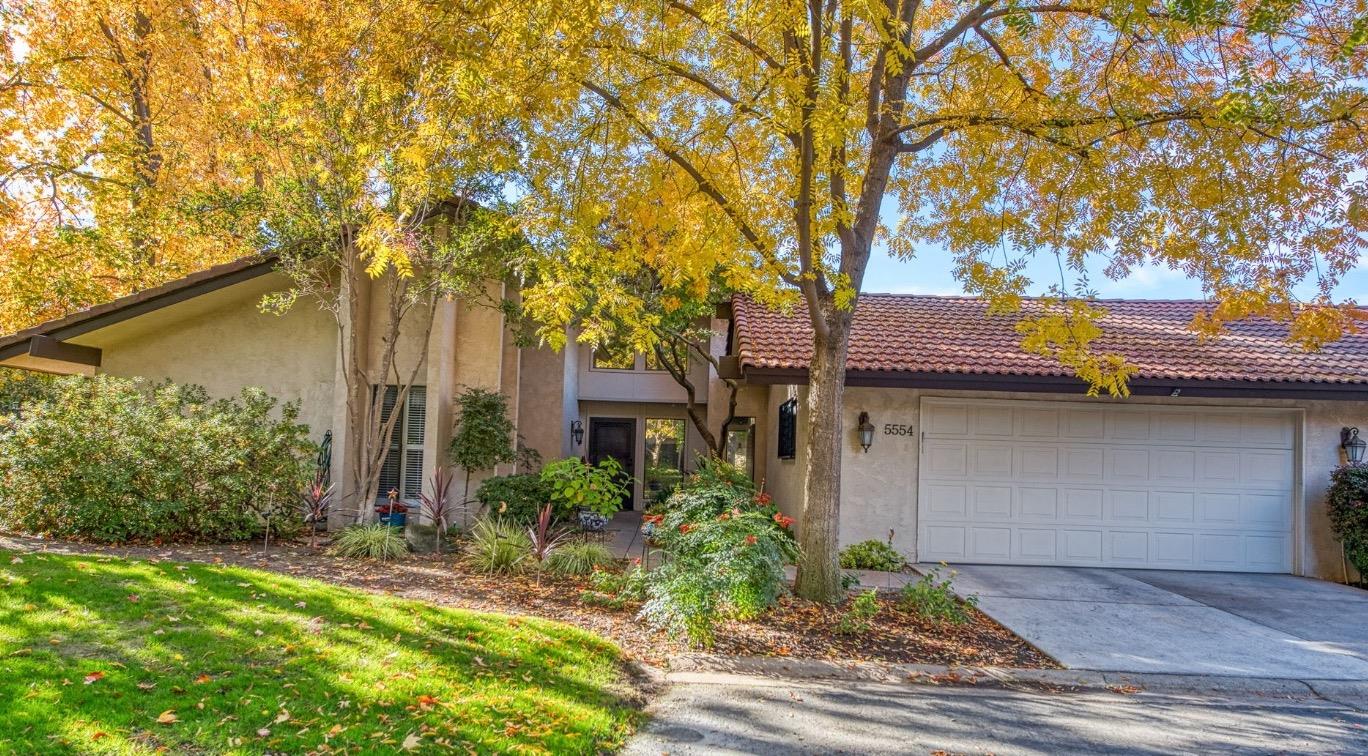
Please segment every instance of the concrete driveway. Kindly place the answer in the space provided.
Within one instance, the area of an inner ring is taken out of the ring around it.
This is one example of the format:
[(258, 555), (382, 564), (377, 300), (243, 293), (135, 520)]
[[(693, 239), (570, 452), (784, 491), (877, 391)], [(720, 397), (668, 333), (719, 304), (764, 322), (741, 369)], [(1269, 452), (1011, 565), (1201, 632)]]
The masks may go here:
[(960, 595), (977, 594), (981, 610), (1069, 668), (1119, 672), (1219, 675), (1312, 680), (1368, 680), (1368, 591), (1312, 579), (1282, 575), (1045, 567), (961, 565), (953, 586)]

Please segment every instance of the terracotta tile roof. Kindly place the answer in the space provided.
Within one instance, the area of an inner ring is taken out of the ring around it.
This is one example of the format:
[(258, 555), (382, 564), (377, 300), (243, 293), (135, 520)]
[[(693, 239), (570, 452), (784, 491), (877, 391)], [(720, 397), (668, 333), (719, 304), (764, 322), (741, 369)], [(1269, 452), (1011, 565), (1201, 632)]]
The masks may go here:
[[(1287, 343), (1287, 326), (1267, 319), (1252, 319), (1230, 325), (1227, 333), (1202, 342), (1188, 327), (1195, 314), (1211, 305), (1204, 301), (1105, 300), (1097, 302), (1109, 311), (1100, 324), (1104, 334), (1097, 343), (1102, 350), (1122, 354), (1138, 369), (1137, 379), (1337, 384), (1368, 384), (1368, 333), (1352, 334), (1314, 353)], [(977, 298), (913, 295), (863, 294), (856, 314), (847, 366), (853, 372), (1069, 377), (1073, 374), (1051, 359), (1022, 351), (1015, 325), (1019, 316), (986, 316), (986, 304)], [(743, 368), (770, 369), (806, 369), (812, 354), (812, 328), (801, 308), (790, 314), (771, 311), (740, 296), (733, 302), (736, 353)], [(1025, 310), (1039, 305), (1028, 299)]]

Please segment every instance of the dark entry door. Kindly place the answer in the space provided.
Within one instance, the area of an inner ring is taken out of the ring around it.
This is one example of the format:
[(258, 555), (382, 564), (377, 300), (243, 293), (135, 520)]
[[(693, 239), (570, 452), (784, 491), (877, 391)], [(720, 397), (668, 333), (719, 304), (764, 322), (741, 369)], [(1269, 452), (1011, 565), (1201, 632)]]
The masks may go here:
[(590, 463), (596, 465), (605, 458), (614, 458), (623, 468), (625, 481), (628, 486), (628, 492), (622, 503), (622, 509), (633, 509), (633, 498), (631, 481), (634, 470), (636, 420), (631, 418), (590, 418), (588, 456)]

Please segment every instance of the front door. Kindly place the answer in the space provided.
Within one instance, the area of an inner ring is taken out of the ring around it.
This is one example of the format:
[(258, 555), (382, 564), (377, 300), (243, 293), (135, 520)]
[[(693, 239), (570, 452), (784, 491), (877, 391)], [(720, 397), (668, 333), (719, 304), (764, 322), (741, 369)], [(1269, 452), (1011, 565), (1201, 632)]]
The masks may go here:
[(588, 460), (594, 465), (607, 458), (615, 459), (623, 468), (628, 492), (622, 503), (622, 509), (633, 509), (633, 487), (630, 483), (635, 466), (635, 440), (636, 420), (631, 418), (590, 418), (589, 429)]

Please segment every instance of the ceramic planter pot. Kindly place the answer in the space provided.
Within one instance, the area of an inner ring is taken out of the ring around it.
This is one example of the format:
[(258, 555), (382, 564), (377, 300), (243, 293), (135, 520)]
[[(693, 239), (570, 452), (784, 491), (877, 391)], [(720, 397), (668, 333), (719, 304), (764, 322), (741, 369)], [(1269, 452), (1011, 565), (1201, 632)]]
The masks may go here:
[(603, 530), (609, 521), (609, 517), (605, 515), (590, 511), (581, 510), (578, 515), (580, 527), (583, 530), (591, 532), (598, 532)]

